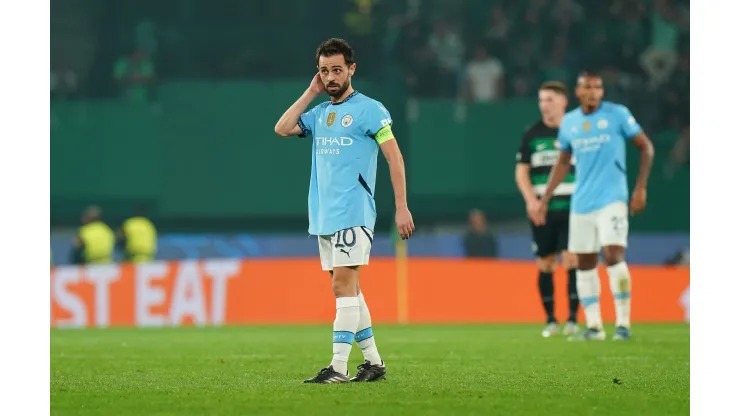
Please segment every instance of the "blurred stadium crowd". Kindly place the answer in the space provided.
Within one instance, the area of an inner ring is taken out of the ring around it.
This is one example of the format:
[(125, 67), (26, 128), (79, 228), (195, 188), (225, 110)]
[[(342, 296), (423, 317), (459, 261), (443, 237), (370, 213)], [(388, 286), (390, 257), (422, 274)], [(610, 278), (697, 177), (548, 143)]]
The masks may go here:
[[(689, 73), (689, 0), (406, 0), (345, 0), (320, 9), (310, 2), (229, 0), (214, 2), (187, 0), (100, 2), (92, 0), (60, 0), (52, 4), (52, 96), (57, 97), (108, 97), (117, 94), (136, 100), (156, 98), (156, 83), (170, 79), (209, 78), (213, 79), (305, 77), (311, 67), (313, 48), (323, 36), (345, 36), (357, 50), (362, 77), (402, 79), (412, 97), (492, 101), (513, 97), (531, 97), (542, 80), (561, 80), (572, 84), (577, 72), (585, 67), (603, 73), (610, 99), (625, 104), (644, 117), (643, 124), (679, 129), (688, 125)], [(270, 30), (275, 21), (284, 21), (291, 29)]]

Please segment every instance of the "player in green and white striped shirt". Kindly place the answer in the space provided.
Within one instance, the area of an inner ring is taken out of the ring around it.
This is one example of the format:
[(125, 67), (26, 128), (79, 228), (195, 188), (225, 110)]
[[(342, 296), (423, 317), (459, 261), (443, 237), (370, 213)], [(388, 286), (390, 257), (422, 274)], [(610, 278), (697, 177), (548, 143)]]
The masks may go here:
[(568, 272), (569, 318), (563, 332), (567, 335), (574, 334), (578, 329), (576, 322), (579, 302), (576, 287), (576, 257), (566, 251), (568, 243), (570, 199), (574, 191), (575, 169), (572, 163), (569, 175), (556, 189), (549, 203), (546, 225), (536, 227), (531, 220), (538, 199), (544, 192), (552, 166), (558, 162), (559, 152), (556, 144), (559, 126), (567, 106), (567, 88), (562, 82), (546, 82), (539, 88), (539, 107), (543, 118), (526, 130), (521, 139), (521, 146), (517, 154), (516, 183), (527, 205), (533, 237), (533, 247), (539, 272), (539, 290), (547, 317), (547, 324), (542, 334), (545, 338), (560, 332), (554, 313), (554, 296), (553, 273), (557, 265), (557, 254), (562, 253), (563, 263)]

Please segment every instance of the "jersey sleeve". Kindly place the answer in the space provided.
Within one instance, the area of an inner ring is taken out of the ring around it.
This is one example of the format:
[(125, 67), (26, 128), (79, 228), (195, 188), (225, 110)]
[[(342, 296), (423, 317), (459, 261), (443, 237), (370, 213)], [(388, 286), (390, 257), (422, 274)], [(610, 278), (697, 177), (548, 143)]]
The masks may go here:
[(568, 135), (568, 128), (565, 122), (563, 121), (558, 131), (558, 135), (556, 145), (560, 151), (564, 151), (567, 152), (572, 153), (572, 149), (570, 137)]
[(383, 134), (379, 135), (377, 134), (383, 129), (392, 125), (392, 119), (390, 114), (386, 108), (381, 103), (376, 101), (371, 101), (364, 110), (362, 116), (362, 128), (365, 134), (378, 140), (382, 137), (386, 141), (390, 139), (386, 132), (390, 132), (390, 128), (383, 130)]
[(314, 132), (315, 124), (317, 116), (320, 114), (324, 104), (319, 104), (308, 111), (302, 114), (299, 118), (297, 123), (302, 132), (298, 137), (305, 137)]
[(618, 120), (620, 132), (626, 140), (630, 140), (642, 132), (642, 128), (631, 113), (629, 109), (624, 106), (618, 106), (617, 110), (618, 116)]
[(518, 151), (516, 155), (516, 159), (517, 163), (530, 164), (531, 162), (531, 150), (528, 139), (528, 130), (522, 136), (520, 146)]

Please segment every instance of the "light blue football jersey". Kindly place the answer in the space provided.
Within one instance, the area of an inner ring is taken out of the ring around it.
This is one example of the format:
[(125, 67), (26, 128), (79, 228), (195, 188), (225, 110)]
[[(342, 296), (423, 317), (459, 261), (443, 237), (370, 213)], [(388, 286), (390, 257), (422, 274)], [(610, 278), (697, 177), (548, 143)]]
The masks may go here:
[(302, 131), (301, 137), (311, 134), (313, 138), (312, 167), (308, 200), (309, 222), (309, 234), (314, 235), (330, 235), (340, 230), (358, 226), (363, 226), (374, 231), (376, 219), (376, 208), (374, 198), (377, 168), (378, 144), (375, 139), (375, 135), (381, 128), (392, 124), (391, 115), (381, 103), (355, 91), (340, 103), (323, 102), (300, 116), (298, 124)]
[(584, 114), (580, 107), (567, 113), (562, 120), (558, 135), (558, 143), (561, 150), (571, 152), (575, 160), (576, 173), (575, 188), (571, 203), (571, 211), (580, 214), (592, 212), (617, 201), (627, 202), (629, 194), (627, 182), (626, 153), (626, 143), (643, 131), (630, 112), (625, 106), (606, 101), (603, 101), (598, 109), (590, 114)]

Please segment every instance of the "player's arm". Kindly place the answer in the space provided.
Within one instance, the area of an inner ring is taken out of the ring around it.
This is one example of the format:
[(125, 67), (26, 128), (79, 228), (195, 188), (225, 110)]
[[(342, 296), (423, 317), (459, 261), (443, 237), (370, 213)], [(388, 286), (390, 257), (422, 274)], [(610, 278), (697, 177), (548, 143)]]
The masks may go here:
[(301, 135), (306, 134), (305, 127), (300, 126), (301, 116), (312, 101), (321, 93), (323, 88), (318, 72), (311, 84), (295, 103), (288, 108), (276, 124), (274, 130), (276, 134), (282, 137)]
[(621, 118), (620, 130), (624, 138), (630, 141), (633, 145), (639, 149), (641, 153), (639, 171), (637, 180), (635, 190), (646, 190), (648, 179), (653, 162), (654, 156), (654, 148), (652, 143), (631, 113), (624, 105), (618, 108), (618, 113)]
[(640, 152), (640, 160), (638, 176), (636, 182), (635, 189), (646, 189), (654, 158), (654, 147), (651, 140), (649, 138), (643, 131), (630, 140), (633, 144)]
[(546, 205), (549, 201), (558, 185), (560, 185), (570, 171), (571, 167), (571, 152), (568, 150), (561, 149), (557, 163), (553, 167), (549, 176), (544, 194), (541, 199), (542, 203)]
[(386, 125), (379, 130), (374, 136), (389, 166), (391, 181), (394, 192), (396, 211), (396, 219), (399, 235), (404, 239), (410, 238), (415, 228), (413, 222), (408, 206), (407, 197), (405, 165), (401, 151), (391, 129), (391, 125)]
[(529, 173), (531, 168), (530, 162), (524, 163), (521, 161), (517, 163), (515, 170), (515, 180), (518, 188), (525, 202), (527, 215), (533, 222), (537, 223), (537, 214), (540, 207), (538, 205), (538, 199), (533, 189)]
[(630, 207), (632, 214), (637, 214), (645, 209), (647, 197), (647, 184), (654, 157), (654, 148), (652, 143), (630, 112), (625, 106), (619, 108), (622, 117), (621, 132), (624, 138), (632, 142), (632, 144), (640, 150), (640, 164), (636, 183), (630, 203)]
[(385, 126), (376, 134), (375, 138), (379, 145), (384, 156), (388, 162), (392, 184), (394, 191), (396, 208), (403, 208), (408, 206), (407, 201), (406, 180), (404, 160), (397, 142), (394, 137), (390, 126)]
[(517, 154), (517, 162), (515, 170), (515, 182), (526, 204), (531, 204), (538, 199), (534, 192), (529, 174), (531, 166), (531, 151), (528, 143), (526, 139), (526, 132), (521, 141), (520, 149)]
[(529, 203), (537, 199), (537, 197), (533, 190), (529, 174), (530, 170), (530, 163), (525, 163), (520, 162), (516, 164), (515, 172), (515, 176), (516, 184), (525, 202), (525, 203)]
[(640, 162), (637, 180), (630, 203), (630, 209), (632, 214), (638, 214), (645, 209), (647, 198), (647, 184), (654, 157), (654, 147), (651, 141), (644, 132), (641, 132), (631, 139), (632, 144), (640, 150)]
[(282, 137), (295, 136), (303, 134), (303, 130), (299, 125), (299, 120), (304, 111), (316, 96), (307, 89), (296, 102), (290, 107), (289, 107), (278, 121), (274, 130), (276, 134)]

